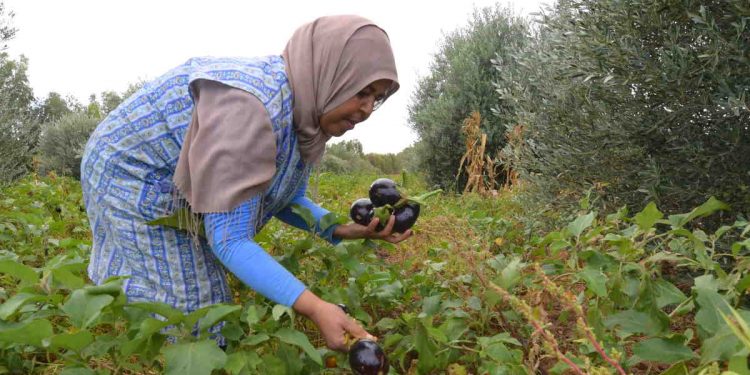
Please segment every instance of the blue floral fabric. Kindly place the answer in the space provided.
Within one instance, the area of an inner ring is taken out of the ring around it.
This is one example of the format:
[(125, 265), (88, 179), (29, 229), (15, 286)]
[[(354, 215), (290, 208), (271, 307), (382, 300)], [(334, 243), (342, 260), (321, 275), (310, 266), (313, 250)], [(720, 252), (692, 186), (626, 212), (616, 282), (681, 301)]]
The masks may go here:
[[(81, 168), (84, 199), (93, 234), (93, 246), (88, 273), (93, 282), (100, 283), (112, 275), (130, 275), (124, 289), (130, 301), (160, 301), (185, 311), (192, 311), (211, 304), (232, 301), (221, 260), (231, 269), (241, 266), (226, 263), (233, 257), (255, 251), (258, 257), (251, 259), (259, 265), (279, 265), (251, 239), (275, 214), (288, 223), (304, 227), (288, 208), (293, 201), (309, 208), (319, 220), (327, 212), (303, 197), (311, 168), (301, 159), (292, 122), (292, 93), (284, 69), (284, 61), (279, 55), (259, 58), (198, 58), (192, 59), (147, 84), (113, 111), (95, 130), (85, 148)], [(276, 173), (269, 188), (261, 195), (253, 197), (231, 213), (205, 215), (206, 230), (213, 244), (183, 231), (167, 227), (147, 225), (148, 221), (172, 214), (176, 208), (187, 204), (177, 198), (172, 178), (194, 106), (189, 84), (198, 79), (214, 80), (249, 92), (262, 101), (269, 113), (277, 143)], [(260, 277), (266, 284), (253, 285), (249, 277), (242, 280), (277, 302), (291, 304), (305, 286), (281, 268), (273, 279)], [(231, 232), (234, 242), (225, 241)], [(329, 232), (320, 234), (331, 240)], [(268, 266), (254, 268), (267, 271)]]

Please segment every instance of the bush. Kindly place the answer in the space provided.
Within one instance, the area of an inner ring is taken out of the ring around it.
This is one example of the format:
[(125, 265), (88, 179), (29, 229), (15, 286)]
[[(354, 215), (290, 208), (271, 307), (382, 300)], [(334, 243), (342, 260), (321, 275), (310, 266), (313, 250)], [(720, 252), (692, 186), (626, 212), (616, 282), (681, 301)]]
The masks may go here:
[(41, 168), (43, 173), (54, 171), (58, 174), (71, 176), (75, 178), (80, 178), (80, 164), (85, 145), (89, 137), (98, 124), (98, 120), (83, 113), (70, 113), (63, 116), (58, 120), (46, 125), (41, 136), (40, 143)]
[[(12, 182), (26, 174), (32, 167), (32, 159), (39, 135), (39, 127), (32, 114), (33, 92), (29, 85), (26, 73), (29, 61), (23, 56), (18, 60), (13, 60), (5, 53), (0, 53), (0, 184)], [(2, 16), (2, 4), (0, 4), (0, 16)]]
[(713, 1), (669, 1), (563, 0), (543, 16), (537, 43), (526, 50), (508, 73), (515, 75), (518, 86), (502, 93), (503, 102), (513, 101), (524, 126), (523, 141), (508, 150), (525, 179), (530, 180), (550, 197), (598, 186), (606, 192), (603, 203), (616, 206), (627, 204), (639, 208), (652, 199), (668, 211), (686, 211), (713, 195), (731, 204), (737, 212), (750, 211), (750, 126), (750, 114), (746, 97), (750, 84), (750, 66), (747, 62), (750, 34), (746, 21), (750, 11), (743, 0)]
[(325, 152), (320, 165), (321, 172), (330, 172), (339, 174), (352, 173), (376, 173), (377, 169), (366, 159), (363, 153), (361, 143), (355, 139), (351, 141), (345, 141), (334, 144), (330, 144), (326, 146), (326, 152)]
[(515, 110), (502, 102), (499, 106), (496, 99), (497, 84), (502, 84), (503, 65), (510, 60), (509, 55), (521, 49), (530, 40), (529, 29), (526, 21), (499, 6), (476, 10), (466, 27), (446, 35), (440, 50), (434, 57), (428, 75), (420, 79), (409, 106), (409, 122), (418, 135), (422, 144), (419, 155), (421, 167), (431, 185), (436, 184), (444, 188), (456, 187), (460, 192), (466, 182), (466, 176), (462, 173), (455, 187), (461, 158), (466, 151), (463, 146), (462, 122), (474, 111), (478, 111), (483, 119), (481, 130), (488, 135), (486, 155), (493, 158), (505, 144), (504, 130), (515, 125)]

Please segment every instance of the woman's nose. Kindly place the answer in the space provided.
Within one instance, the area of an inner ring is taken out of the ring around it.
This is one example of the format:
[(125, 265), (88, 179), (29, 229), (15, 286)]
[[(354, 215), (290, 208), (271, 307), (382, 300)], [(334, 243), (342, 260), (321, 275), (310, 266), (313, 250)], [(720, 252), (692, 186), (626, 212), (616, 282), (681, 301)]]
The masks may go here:
[(373, 95), (368, 95), (364, 98), (363, 98), (361, 106), (361, 110), (365, 112), (368, 116), (373, 112), (374, 108), (375, 99)]

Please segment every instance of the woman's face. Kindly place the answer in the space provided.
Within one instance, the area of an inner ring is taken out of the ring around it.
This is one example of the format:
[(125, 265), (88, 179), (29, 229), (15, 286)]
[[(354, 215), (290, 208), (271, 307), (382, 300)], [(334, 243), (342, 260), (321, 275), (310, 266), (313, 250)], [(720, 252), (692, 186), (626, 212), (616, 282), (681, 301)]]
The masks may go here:
[(321, 129), (325, 134), (334, 137), (342, 136), (346, 132), (353, 129), (356, 124), (367, 119), (376, 107), (386, 96), (387, 90), (392, 86), (392, 81), (386, 79), (382, 79), (371, 83), (354, 96), (335, 108), (325, 113), (321, 116), (319, 121)]

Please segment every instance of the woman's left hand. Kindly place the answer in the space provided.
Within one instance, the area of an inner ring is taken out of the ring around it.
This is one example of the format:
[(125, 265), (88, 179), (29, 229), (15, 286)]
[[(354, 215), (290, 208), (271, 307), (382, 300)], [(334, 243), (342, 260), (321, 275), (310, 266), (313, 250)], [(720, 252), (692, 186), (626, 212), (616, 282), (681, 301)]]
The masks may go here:
[(410, 228), (403, 233), (391, 232), (395, 222), (395, 216), (391, 215), (385, 227), (380, 231), (376, 230), (379, 220), (377, 217), (373, 218), (369, 225), (365, 226), (354, 223), (339, 225), (334, 231), (333, 236), (344, 239), (362, 239), (366, 238), (383, 240), (392, 243), (398, 243), (410, 237), (413, 233)]

